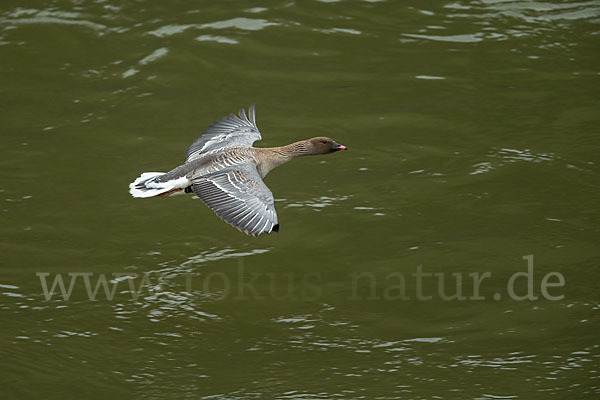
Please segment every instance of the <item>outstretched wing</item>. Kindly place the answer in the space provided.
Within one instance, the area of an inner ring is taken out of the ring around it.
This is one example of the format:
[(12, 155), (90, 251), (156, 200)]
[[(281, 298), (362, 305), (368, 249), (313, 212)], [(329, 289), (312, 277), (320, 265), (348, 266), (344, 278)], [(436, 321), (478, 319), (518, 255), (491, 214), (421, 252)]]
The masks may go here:
[(248, 164), (239, 165), (208, 175), (194, 179), (192, 185), (193, 192), (224, 221), (249, 235), (258, 236), (263, 233), (268, 233), (279, 230), (279, 226), (272, 193), (264, 183), (254, 165)]
[(202, 154), (219, 148), (230, 147), (245, 146), (250, 147), (256, 141), (261, 139), (261, 135), (256, 125), (255, 118), (255, 110), (254, 105), (250, 105), (248, 118), (243, 108), (239, 112), (239, 117), (231, 113), (229, 116), (215, 122), (205, 130), (203, 134), (187, 149), (186, 156), (186, 161), (190, 161), (196, 159)]

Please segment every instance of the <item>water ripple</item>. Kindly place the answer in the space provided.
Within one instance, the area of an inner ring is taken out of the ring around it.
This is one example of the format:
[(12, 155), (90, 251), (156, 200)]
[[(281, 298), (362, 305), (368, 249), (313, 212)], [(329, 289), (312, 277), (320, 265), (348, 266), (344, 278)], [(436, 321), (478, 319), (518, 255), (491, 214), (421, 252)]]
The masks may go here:
[[(566, 23), (576, 21), (595, 24), (600, 24), (600, 4), (595, 1), (564, 3), (556, 3), (528, 1), (482, 0), (477, 2), (450, 2), (443, 7), (451, 11), (443, 16), (443, 21), (440, 21), (440, 15), (415, 9), (424, 18), (436, 20), (436, 24), (430, 24), (416, 32), (407, 32), (402, 34), (403, 38), (420, 39), (440, 42), (463, 43), (477, 43), (488, 40), (507, 40), (512, 38), (539, 37), (544, 41), (549, 41), (541, 46), (567, 46), (571, 43), (558, 43), (555, 39), (551, 42), (546, 39), (544, 34), (550, 30), (555, 31), (557, 21)], [(463, 30), (470, 25), (470, 32), (452, 32), (458, 29)], [(450, 34), (440, 35), (439, 30), (448, 30)], [(569, 28), (565, 24), (557, 29)], [(403, 43), (411, 39), (401, 39)]]
[(168, 49), (166, 48), (159, 48), (150, 54), (139, 61), (139, 64), (144, 65), (145, 65), (158, 59), (164, 56), (168, 53)]
[(341, 196), (328, 197), (330, 196), (320, 196), (320, 197), (304, 201), (297, 202), (291, 203), (286, 205), (285, 208), (294, 207), (309, 207), (313, 208), (318, 209), (334, 205), (336, 202), (347, 200), (350, 196), (339, 195)]
[[(600, 9), (598, 1), (561, 3), (557, 4), (545, 2), (525, 1), (512, 1), (482, 0), (488, 9), (497, 11), (498, 15), (522, 19), (528, 22), (550, 22), (560, 20), (585, 20), (600, 17)], [(600, 22), (591, 20), (591, 22)]]
[(279, 23), (273, 22), (268, 21), (264, 19), (257, 19), (241, 17), (232, 19), (203, 24), (198, 26), (199, 29), (211, 28), (216, 29), (235, 28), (243, 30), (248, 30), (252, 31), (259, 30), (263, 29), (269, 26), (279, 25)]
[(483, 33), (476, 33), (474, 34), (470, 34), (452, 35), (446, 36), (432, 35), (410, 34), (403, 34), (405, 36), (413, 38), (426, 39), (436, 41), (452, 42), (463, 43), (470, 43), (479, 42), (483, 40)]
[(487, 156), (493, 160), (482, 162), (472, 165), (476, 169), (468, 174), (475, 175), (485, 173), (507, 164), (519, 162), (530, 162), (534, 163), (551, 162), (555, 161), (558, 158), (552, 153), (534, 153), (529, 149), (522, 149), (524, 150), (505, 148), (500, 148), (502, 149), (491, 151)]
[(196, 40), (201, 41), (213, 41), (218, 43), (231, 44), (237, 44), (240, 42), (237, 40), (222, 36), (210, 35), (201, 35), (196, 38)]
[(182, 25), (170, 24), (171, 25), (166, 25), (149, 32), (148, 34), (158, 37), (165, 37), (170, 36), (181, 33), (185, 31), (190, 28), (197, 26), (193, 24)]
[(148, 32), (148, 34), (158, 37), (166, 37), (182, 33), (191, 28), (202, 30), (203, 29), (221, 29), (234, 28), (246, 31), (254, 31), (261, 30), (267, 27), (272, 26), (280, 25), (279, 23), (257, 18), (236, 17), (231, 19), (201, 24), (171, 24), (163, 26)]
[(53, 24), (78, 25), (93, 29), (94, 30), (102, 30), (107, 29), (105, 25), (81, 19), (81, 14), (76, 12), (70, 12), (50, 10), (42, 10), (17, 8), (14, 11), (7, 13), (8, 18), (0, 18), (0, 24)]

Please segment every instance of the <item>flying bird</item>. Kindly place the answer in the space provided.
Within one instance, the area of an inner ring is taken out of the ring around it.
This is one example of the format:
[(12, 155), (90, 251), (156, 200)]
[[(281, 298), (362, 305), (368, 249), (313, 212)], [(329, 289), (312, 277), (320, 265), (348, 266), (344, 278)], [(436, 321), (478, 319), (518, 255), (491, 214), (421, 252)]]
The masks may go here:
[(258, 236), (264, 233), (279, 232), (279, 224), (272, 193), (262, 180), (273, 169), (298, 157), (310, 155), (328, 154), (341, 150), (347, 150), (346, 146), (339, 144), (327, 137), (317, 137), (300, 141), (284, 146), (269, 148), (254, 148), (253, 143), (262, 138), (256, 123), (254, 105), (250, 105), (248, 116), (243, 108), (237, 116), (232, 114), (215, 122), (205, 130), (201, 136), (193, 142), (187, 150), (185, 163), (167, 172), (144, 172), (129, 185), (130, 194), (137, 198), (161, 197), (193, 193), (198, 197), (224, 221), (248, 235)]

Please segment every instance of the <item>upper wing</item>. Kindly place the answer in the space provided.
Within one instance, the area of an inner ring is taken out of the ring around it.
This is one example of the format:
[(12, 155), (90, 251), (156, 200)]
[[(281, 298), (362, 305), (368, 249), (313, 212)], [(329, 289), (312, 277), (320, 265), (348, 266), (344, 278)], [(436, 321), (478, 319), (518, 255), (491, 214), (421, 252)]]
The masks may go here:
[(245, 111), (241, 109), (238, 116), (231, 114), (229, 116), (215, 122), (205, 130), (203, 134), (187, 149), (186, 156), (186, 161), (190, 161), (197, 158), (202, 154), (206, 152), (225, 147), (242, 146), (250, 147), (256, 141), (261, 139), (261, 135), (256, 125), (255, 118), (255, 109), (253, 104), (249, 109), (249, 117), (247, 117)]
[(246, 234), (257, 236), (261, 234), (279, 230), (279, 226), (272, 193), (261, 179), (255, 166), (250, 164), (239, 165), (201, 177), (194, 179), (192, 186), (194, 193), (223, 220)]

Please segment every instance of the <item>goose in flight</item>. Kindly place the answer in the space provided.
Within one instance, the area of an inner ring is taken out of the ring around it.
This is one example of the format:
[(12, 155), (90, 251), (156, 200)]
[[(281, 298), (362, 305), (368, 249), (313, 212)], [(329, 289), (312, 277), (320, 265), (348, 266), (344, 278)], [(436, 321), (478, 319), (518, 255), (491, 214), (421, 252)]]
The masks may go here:
[(248, 235), (258, 236), (264, 233), (279, 232), (279, 225), (273, 195), (262, 179), (273, 169), (295, 158), (308, 155), (328, 154), (341, 150), (347, 150), (346, 146), (339, 144), (327, 137), (317, 137), (274, 148), (256, 148), (251, 145), (262, 137), (256, 125), (254, 105), (250, 105), (248, 114), (242, 109), (237, 116), (232, 114), (213, 123), (187, 150), (185, 163), (165, 173), (159, 172), (144, 172), (129, 185), (130, 194), (136, 198), (161, 197), (192, 193), (196, 195), (224, 221)]

